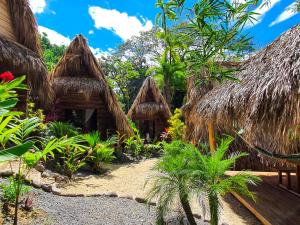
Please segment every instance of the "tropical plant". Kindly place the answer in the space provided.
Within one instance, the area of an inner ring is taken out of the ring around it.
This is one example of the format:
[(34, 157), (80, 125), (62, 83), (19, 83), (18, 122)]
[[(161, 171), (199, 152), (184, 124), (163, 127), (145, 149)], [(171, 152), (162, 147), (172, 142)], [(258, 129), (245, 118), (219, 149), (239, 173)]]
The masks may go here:
[(113, 136), (109, 139), (105, 141), (102, 141), (100, 135), (98, 131), (90, 133), (83, 135), (84, 142), (85, 141), (88, 145), (88, 147), (92, 149), (92, 153), (90, 157), (90, 161), (91, 161), (93, 165), (92, 168), (94, 171), (99, 172), (101, 169), (101, 165), (104, 161), (104, 163), (108, 163), (115, 159), (113, 146), (117, 143), (117, 137)]
[[(219, 197), (229, 192), (235, 192), (249, 197), (254, 199), (254, 194), (248, 190), (247, 184), (256, 185), (261, 179), (246, 172), (241, 172), (233, 176), (226, 176), (225, 172), (231, 169), (236, 161), (247, 154), (243, 153), (235, 153), (226, 158), (226, 152), (233, 139), (230, 137), (221, 141), (215, 153), (211, 155), (201, 152), (193, 145), (178, 140), (163, 144), (164, 150), (164, 154), (158, 162), (154, 169), (160, 172), (152, 178), (154, 180), (153, 185), (148, 194), (148, 201), (157, 200), (158, 221), (163, 221), (163, 217), (172, 209), (171, 207), (175, 205), (176, 201), (180, 202), (183, 209), (190, 224), (196, 224), (189, 204), (190, 197), (194, 194), (198, 194), (200, 199), (208, 199), (212, 225), (218, 225), (220, 201)], [(201, 207), (205, 207), (203, 203)]]
[(181, 110), (179, 109), (175, 109), (174, 113), (170, 118), (168, 121), (169, 125), (170, 125), (167, 130), (168, 131), (168, 135), (170, 136), (172, 140), (182, 140), (184, 136), (185, 126), (184, 122), (182, 121), (182, 117)]
[(131, 120), (129, 120), (129, 123), (131, 127), (134, 132), (134, 135), (124, 140), (125, 147), (125, 151), (133, 157), (135, 158), (139, 158), (141, 155), (144, 149), (144, 139), (141, 137), (140, 132), (135, 123)]
[(79, 131), (77, 127), (76, 129), (72, 124), (66, 122), (54, 121), (49, 123), (48, 122), (49, 135), (51, 135), (57, 138), (65, 137), (73, 137), (79, 135)]
[(153, 185), (150, 190), (147, 197), (147, 201), (150, 202), (156, 199), (157, 205), (157, 224), (163, 224), (160, 222), (165, 221), (163, 217), (167, 215), (170, 211), (174, 209), (173, 207), (179, 202), (184, 210), (190, 225), (196, 225), (195, 219), (194, 219), (189, 202), (190, 195), (192, 191), (190, 184), (190, 178), (189, 173), (185, 172), (189, 169), (189, 164), (193, 162), (195, 153), (197, 151), (193, 145), (182, 142), (182, 141), (177, 140), (170, 143), (163, 143), (164, 154), (159, 160), (154, 169), (160, 173), (154, 175), (151, 179), (153, 181)]
[(141, 157), (141, 155), (144, 149), (144, 139), (138, 134), (136, 134), (128, 138), (124, 141), (125, 147), (125, 151), (130, 155), (135, 158), (137, 158)]
[(256, 185), (260, 182), (260, 178), (245, 172), (239, 172), (238, 174), (231, 176), (226, 176), (225, 172), (231, 169), (236, 161), (242, 157), (246, 156), (248, 154), (236, 152), (226, 157), (225, 156), (228, 149), (234, 138), (229, 137), (222, 140), (216, 150), (212, 155), (208, 155), (202, 154), (200, 150), (196, 152), (196, 161), (190, 165), (190, 167), (187, 171), (190, 176), (190, 180), (192, 187), (198, 194), (202, 198), (206, 198), (208, 199), (211, 222), (212, 225), (217, 225), (219, 220), (220, 201), (219, 197), (231, 192), (235, 192), (248, 197), (254, 199), (254, 194), (248, 189), (248, 185)]
[[(10, 204), (14, 204), (15, 202), (17, 192), (17, 188), (18, 184), (14, 178), (9, 176), (8, 183), (2, 183), (1, 182), (0, 187), (2, 191), (2, 199), (4, 203)], [(22, 185), (21, 183), (20, 195), (19, 193), (20, 197), (21, 197), (25, 195), (31, 190), (29, 186), (24, 185), (24, 183), (25, 182), (21, 181)]]
[(86, 162), (89, 158), (92, 152), (93, 151), (89, 151), (89, 148), (84, 145), (83, 144), (83, 140), (81, 136), (77, 136), (73, 137), (69, 137), (71, 138), (63, 137), (60, 139), (54, 139), (54, 140), (50, 145), (48, 151), (51, 154), (52, 151), (52, 156), (55, 156), (55, 158), (58, 158), (62, 161), (57, 164), (60, 168), (69, 178), (73, 178), (74, 173), (77, 171), (86, 164)]

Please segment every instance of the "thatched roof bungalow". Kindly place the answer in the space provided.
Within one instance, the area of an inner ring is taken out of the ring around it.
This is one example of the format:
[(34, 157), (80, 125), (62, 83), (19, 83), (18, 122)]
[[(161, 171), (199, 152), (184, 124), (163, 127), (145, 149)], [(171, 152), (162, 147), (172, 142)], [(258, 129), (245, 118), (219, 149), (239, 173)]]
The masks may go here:
[[(0, 0), (0, 73), (7, 71), (13, 72), (14, 76), (27, 75), (27, 81), (31, 91), (30, 95), (40, 106), (44, 106), (51, 102), (51, 91), (47, 74), (47, 70), (41, 57), (41, 49), (37, 27), (36, 21), (32, 12), (29, 6), (28, 0)], [(27, 93), (21, 93), (21, 101), (24, 105)]]
[(71, 43), (67, 49), (51, 75), (52, 83), (56, 98), (55, 103), (55, 108), (62, 120), (70, 121), (87, 131), (94, 130), (98, 130), (104, 138), (118, 131), (122, 135), (130, 136), (133, 132), (130, 126), (125, 114), (122, 110), (118, 101), (112, 90), (109, 86), (97, 61), (90, 49), (85, 38), (81, 35), (78, 35)]
[(241, 82), (234, 82), (228, 81), (215, 87), (200, 98), (198, 100), (194, 109), (193, 119), (195, 128), (194, 137), (202, 134), (208, 123), (214, 123), (217, 128), (220, 127), (228, 132), (233, 131), (244, 130), (243, 136), (249, 144), (263, 149), (273, 154), (279, 154), (288, 155), (300, 153), (299, 128), (300, 118), (300, 26), (299, 24), (283, 34), (279, 38), (245, 62), (237, 76)]
[(171, 115), (171, 112), (167, 103), (165, 99), (161, 93), (155, 81), (152, 77), (147, 77), (142, 86), (127, 115), (131, 119), (137, 124), (137, 126), (143, 135), (146, 136), (148, 135), (151, 139), (158, 138), (162, 131), (168, 126), (168, 122), (167, 122)]

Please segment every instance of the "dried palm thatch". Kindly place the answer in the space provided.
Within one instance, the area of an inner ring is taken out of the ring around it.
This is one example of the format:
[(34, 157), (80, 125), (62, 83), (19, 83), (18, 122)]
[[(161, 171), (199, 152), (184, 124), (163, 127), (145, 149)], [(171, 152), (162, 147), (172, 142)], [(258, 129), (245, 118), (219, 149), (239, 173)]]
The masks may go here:
[(113, 116), (118, 132), (124, 135), (129, 136), (133, 134), (133, 133), (125, 114), (122, 110), (120, 105), (115, 95), (109, 86), (97, 61), (90, 49), (85, 38), (81, 35), (78, 35), (71, 43), (69, 47), (66, 50), (63, 56), (54, 70), (51, 76), (53, 88), (57, 97), (63, 94), (67, 95), (70, 90), (78, 93), (82, 93), (86, 98), (93, 94), (100, 94), (99, 99), (101, 96), (107, 105), (108, 110)]
[(228, 81), (215, 88), (201, 98), (196, 107), (195, 123), (205, 124), (212, 122), (226, 130), (239, 129), (243, 129), (245, 137), (249, 143), (275, 153), (288, 154), (299, 153), (300, 146), (299, 139), (293, 139), (290, 134), (295, 134), (299, 137), (300, 110), (300, 25), (297, 25), (282, 35), (271, 44), (251, 58), (246, 62), (241, 71), (237, 75), (240, 80), (240, 83)]
[(167, 103), (165, 99), (162, 95), (155, 81), (152, 77), (147, 77), (142, 86), (127, 115), (128, 115), (129, 118), (141, 117), (149, 119), (155, 118), (153, 117), (157, 116), (161, 116), (167, 119), (171, 116), (171, 112)]
[(46, 106), (50, 104), (52, 96), (52, 93), (47, 74), (47, 70), (41, 58), (41, 48), (37, 29), (37, 25), (33, 14), (30, 8), (27, 0), (1, 0), (3, 4), (7, 4), (13, 30), (15, 40), (7, 39), (9, 38), (2, 36), (0, 30), (0, 63), (2, 71), (9, 70), (14, 73), (15, 76), (23, 75), (27, 75), (27, 80), (32, 92), (32, 97), (38, 102), (40, 106)]

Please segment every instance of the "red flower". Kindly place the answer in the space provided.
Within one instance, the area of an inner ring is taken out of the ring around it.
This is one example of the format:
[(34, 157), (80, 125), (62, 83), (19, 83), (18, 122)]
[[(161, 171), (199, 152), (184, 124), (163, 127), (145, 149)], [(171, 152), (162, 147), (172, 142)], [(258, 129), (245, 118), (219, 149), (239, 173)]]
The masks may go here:
[(8, 82), (13, 80), (14, 78), (13, 74), (11, 72), (7, 71), (5, 72), (0, 75), (0, 79), (5, 82)]

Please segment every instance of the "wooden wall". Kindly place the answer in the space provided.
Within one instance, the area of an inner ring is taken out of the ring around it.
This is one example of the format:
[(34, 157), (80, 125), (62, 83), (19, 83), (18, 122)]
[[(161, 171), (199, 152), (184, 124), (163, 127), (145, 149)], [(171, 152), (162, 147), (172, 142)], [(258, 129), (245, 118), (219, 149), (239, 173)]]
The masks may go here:
[(15, 36), (13, 28), (11, 19), (8, 8), (7, 1), (8, 0), (0, 0), (0, 35), (10, 40), (17, 41), (17, 39)]
[(94, 95), (87, 99), (83, 96), (77, 93), (67, 93), (67, 95), (59, 96), (58, 101), (55, 107), (57, 116), (63, 120), (65, 120), (64, 116), (64, 109), (95, 109), (97, 112), (97, 126), (98, 130), (103, 138), (107, 138), (111, 134), (116, 133), (116, 125), (115, 120), (113, 116), (109, 111), (107, 105), (102, 97), (98, 95)]

